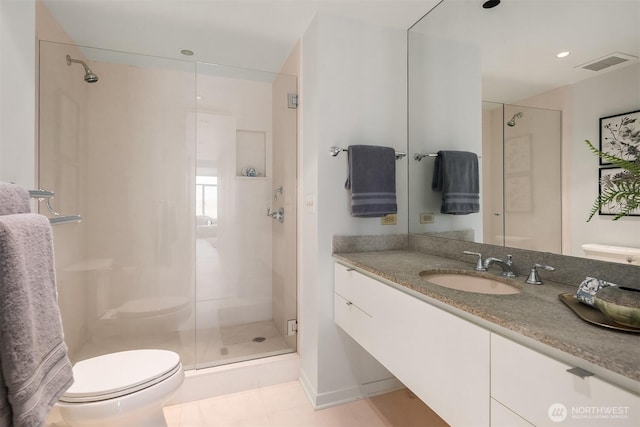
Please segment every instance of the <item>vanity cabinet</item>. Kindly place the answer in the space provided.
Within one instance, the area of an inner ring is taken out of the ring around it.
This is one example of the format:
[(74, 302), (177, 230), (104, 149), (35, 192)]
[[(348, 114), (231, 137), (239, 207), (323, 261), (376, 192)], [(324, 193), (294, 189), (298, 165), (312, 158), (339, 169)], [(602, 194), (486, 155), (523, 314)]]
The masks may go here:
[(490, 402), (491, 408), (491, 427), (534, 427), (534, 426), (496, 400), (492, 398)]
[(335, 263), (335, 322), (451, 426), (529, 427), (534, 426), (640, 426), (640, 397), (602, 380), (586, 371), (578, 372), (582, 377), (568, 371), (574, 367), (513, 341), (387, 284), (340, 264)]
[(431, 305), (426, 302), (340, 264), (335, 263), (335, 322), (414, 393), (452, 426), (489, 426), (489, 355), (490, 335), (489, 331)]
[(640, 426), (640, 398), (630, 393), (602, 380), (586, 371), (582, 372), (583, 378), (567, 371), (575, 368), (496, 334), (491, 334), (491, 397), (532, 424), (538, 426), (554, 425), (571, 426)]

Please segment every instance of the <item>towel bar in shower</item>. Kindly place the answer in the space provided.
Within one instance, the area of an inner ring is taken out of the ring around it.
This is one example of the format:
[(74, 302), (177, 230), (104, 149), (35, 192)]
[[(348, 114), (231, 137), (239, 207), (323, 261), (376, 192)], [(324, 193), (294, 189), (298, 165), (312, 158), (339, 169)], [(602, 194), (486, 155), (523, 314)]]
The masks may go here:
[(55, 193), (47, 190), (40, 189), (38, 190), (29, 190), (29, 194), (31, 198), (35, 198), (39, 201), (45, 200), (47, 208), (54, 217), (48, 219), (52, 225), (66, 223), (77, 222), (81, 222), (82, 218), (78, 215), (63, 215), (59, 213), (53, 208), (51, 204), (51, 200), (55, 195)]
[[(342, 152), (346, 152), (349, 150), (348, 149), (332, 146), (329, 150), (330, 154), (334, 157), (335, 157)], [(406, 156), (406, 152), (401, 152), (395, 151), (395, 156), (397, 160), (402, 158)]]

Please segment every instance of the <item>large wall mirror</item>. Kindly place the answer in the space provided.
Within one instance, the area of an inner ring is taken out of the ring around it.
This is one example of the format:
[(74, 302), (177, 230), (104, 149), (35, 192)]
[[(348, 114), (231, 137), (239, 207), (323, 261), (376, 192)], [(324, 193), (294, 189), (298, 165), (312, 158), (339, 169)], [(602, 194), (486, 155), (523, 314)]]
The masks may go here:
[[(640, 248), (640, 216), (628, 216), (612, 222), (612, 216), (597, 215), (587, 223), (588, 214), (598, 194), (599, 160), (588, 148), (584, 140), (599, 144), (600, 118), (640, 110), (640, 0), (593, 1), (589, 0), (507, 0), (492, 8), (483, 8), (484, 0), (443, 0), (408, 31), (409, 168), (409, 232), (584, 257), (583, 245), (590, 243)], [(474, 152), (478, 159), (479, 208), (477, 212), (456, 214), (442, 213), (442, 192), (432, 190), (436, 154), (443, 150)], [(569, 52), (565, 57), (556, 57), (560, 52)]]

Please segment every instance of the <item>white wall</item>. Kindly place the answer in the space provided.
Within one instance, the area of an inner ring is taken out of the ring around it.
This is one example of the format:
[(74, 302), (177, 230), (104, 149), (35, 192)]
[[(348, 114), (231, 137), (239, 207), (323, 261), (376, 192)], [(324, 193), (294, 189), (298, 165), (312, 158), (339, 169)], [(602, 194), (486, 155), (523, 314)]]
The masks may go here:
[(640, 247), (640, 217), (626, 217), (614, 222), (611, 216), (595, 216), (590, 222), (586, 222), (587, 216), (598, 194), (598, 157), (589, 151), (584, 141), (588, 138), (597, 148), (599, 143), (599, 118), (634, 111), (640, 109), (640, 65), (636, 64), (577, 83), (572, 86), (572, 127), (571, 154), (572, 164), (570, 189), (572, 197), (571, 209), (572, 215), (572, 255), (584, 256), (581, 246), (584, 243), (594, 243), (636, 247)]
[(35, 0), (2, 0), (0, 4), (0, 171), (0, 181), (11, 181), (28, 188), (35, 188), (36, 183), (35, 178), (35, 59), (34, 51), (35, 41)]
[(350, 216), (348, 193), (343, 186), (347, 175), (347, 155), (331, 157), (328, 150), (333, 145), (345, 148), (351, 144), (368, 144), (394, 147), (398, 151), (406, 151), (406, 31), (371, 25), (348, 19), (319, 15), (314, 20), (303, 37), (302, 47), (301, 103), (302, 113), (301, 170), (302, 198), (300, 255), (301, 301), (301, 328), (302, 380), (315, 405), (321, 406), (360, 396), (365, 390), (364, 384), (388, 379), (392, 376), (334, 324), (333, 317), (333, 274), (332, 239), (334, 235), (405, 233), (407, 228), (407, 158), (397, 162), (398, 225), (382, 226), (379, 218), (354, 218)]
[[(481, 51), (476, 46), (426, 35), (413, 31), (409, 35), (409, 76), (409, 137), (412, 157), (415, 153), (429, 154), (444, 150), (463, 150), (482, 154), (482, 142), (481, 79)], [(410, 159), (409, 173), (410, 209), (409, 230), (414, 233), (473, 230), (476, 241), (482, 241), (482, 212), (466, 215), (440, 214), (442, 194), (431, 189), (435, 158), (428, 157), (419, 162)], [(419, 224), (419, 213), (435, 213), (434, 224)], [(480, 158), (479, 165), (481, 178), (484, 163)]]

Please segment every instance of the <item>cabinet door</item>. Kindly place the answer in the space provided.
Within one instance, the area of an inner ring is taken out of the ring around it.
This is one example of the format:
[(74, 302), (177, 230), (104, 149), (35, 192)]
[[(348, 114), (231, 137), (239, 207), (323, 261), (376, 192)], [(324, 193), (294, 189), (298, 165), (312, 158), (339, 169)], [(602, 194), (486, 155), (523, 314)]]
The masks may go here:
[[(347, 276), (345, 266), (336, 266), (336, 322), (340, 325), (349, 314), (341, 297), (353, 303), (368, 319), (352, 309), (350, 316), (360, 319), (343, 328), (372, 355), (448, 423), (457, 426), (489, 426), (489, 332), (469, 322), (435, 307), (424, 301), (354, 271), (349, 271)], [(360, 322), (366, 321), (368, 326), (362, 326)]]
[(491, 398), (491, 427), (533, 427), (531, 424), (498, 402)]
[(566, 371), (572, 367), (498, 335), (492, 333), (491, 342), (491, 396), (508, 408), (536, 426), (554, 425), (571, 426), (640, 426), (640, 398), (593, 376), (582, 378)]

